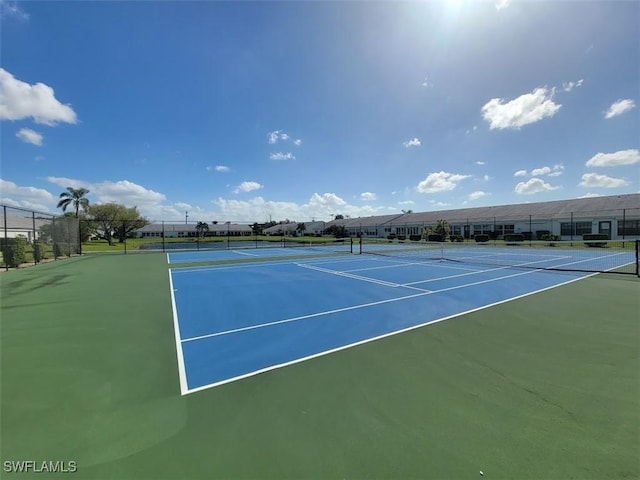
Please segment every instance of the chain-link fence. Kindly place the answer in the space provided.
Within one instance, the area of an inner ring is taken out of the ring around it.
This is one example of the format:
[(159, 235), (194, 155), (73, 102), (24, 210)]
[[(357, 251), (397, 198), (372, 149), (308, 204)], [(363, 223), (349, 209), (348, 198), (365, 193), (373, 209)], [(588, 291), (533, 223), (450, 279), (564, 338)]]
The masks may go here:
[(254, 248), (282, 247), (297, 246), (304, 244), (317, 244), (328, 243), (336, 237), (325, 231), (325, 222), (286, 222), (250, 223), (246, 222), (158, 221), (142, 221), (138, 219), (109, 219), (97, 220), (81, 219), (80, 224), (81, 236), (86, 239), (83, 244), (83, 252), (117, 252), (121, 253), (187, 250)]
[(46, 261), (81, 254), (81, 246), (79, 226), (79, 220), (71, 216), (59, 216), (10, 206), (0, 205), (0, 240), (1, 266), (6, 269), (26, 264), (35, 264)]
[(524, 206), (518, 206), (518, 212), (508, 216), (462, 216), (455, 211), (443, 212), (432, 212), (400, 215), (381, 222), (374, 217), (363, 219), (344, 219), (328, 222), (328, 227), (341, 228), (348, 236), (395, 240), (419, 240), (427, 238), (430, 234), (435, 236), (439, 235), (444, 241), (473, 241), (477, 235), (486, 235), (492, 240), (502, 240), (507, 235), (520, 234), (525, 241), (546, 240), (550, 238), (558, 240), (578, 241), (583, 240), (584, 235), (600, 235), (608, 240), (618, 240), (622, 241), (640, 239), (640, 208), (630, 208), (610, 210), (552, 213), (548, 215), (532, 214), (525, 213)]

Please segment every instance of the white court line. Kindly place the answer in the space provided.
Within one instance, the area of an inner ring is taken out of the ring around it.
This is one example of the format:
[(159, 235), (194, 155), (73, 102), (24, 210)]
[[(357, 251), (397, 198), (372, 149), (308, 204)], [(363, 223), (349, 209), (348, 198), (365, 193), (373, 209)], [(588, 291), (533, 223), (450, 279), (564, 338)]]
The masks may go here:
[(176, 350), (178, 366), (178, 370), (181, 394), (182, 395), (189, 393), (189, 391), (186, 376), (186, 372), (183, 352), (176, 304), (174, 292), (175, 292), (172, 279), (171, 268), (169, 271), (169, 278), (174, 327), (176, 346)]
[(183, 343), (207, 338), (211, 338), (246, 331), (299, 321), (342, 312), (366, 308), (378, 305), (396, 302), (439, 293), (456, 290), (478, 285), (530, 274), (542, 271), (537, 269), (527, 271), (518, 273), (470, 283), (431, 291), (424, 291), (420, 293), (373, 302), (335, 309), (276, 321), (234, 329), (182, 339)]
[(380, 285), (392, 287), (397, 288), (400, 284), (360, 276), (344, 272), (322, 268), (314, 265), (308, 264), (295, 263), (296, 266), (320, 272), (344, 277), (348, 278), (372, 283)]
[(419, 288), (415, 287), (405, 284), (399, 284), (382, 280), (356, 275), (351, 274), (347, 272), (326, 269), (309, 264), (304, 264), (296, 263), (296, 265), (300, 267), (318, 271), (324, 273), (335, 275), (357, 280), (376, 284), (384, 286), (388, 286), (394, 288), (402, 287), (416, 290), (424, 292), (428, 292), (429, 290)]
[(429, 321), (399, 330), (380, 335), (342, 346), (303, 357), (287, 362), (271, 366), (241, 375), (194, 388), (186, 392), (188, 394), (197, 392), (236, 381), (270, 371), (299, 363), (343, 350), (372, 342), (388, 337), (400, 334), (438, 323), (471, 313), (489, 308), (542, 292), (578, 281), (596, 275), (596, 273), (586, 275), (558, 284), (547, 287), (531, 292), (475, 308), (437, 319)]
[(236, 254), (251, 256), (255, 257), (259, 257), (259, 255), (245, 252), (243, 252), (235, 250), (232, 250), (230, 251)]

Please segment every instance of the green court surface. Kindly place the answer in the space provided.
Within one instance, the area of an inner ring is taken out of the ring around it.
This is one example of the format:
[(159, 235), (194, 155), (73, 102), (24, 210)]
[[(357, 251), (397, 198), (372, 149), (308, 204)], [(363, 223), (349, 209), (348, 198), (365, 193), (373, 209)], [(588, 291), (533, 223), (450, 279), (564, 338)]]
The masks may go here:
[[(640, 281), (634, 276), (599, 275), (453, 319), (186, 396), (180, 395), (168, 270), (164, 254), (92, 255), (1, 273), (1, 478), (164, 479), (308, 478), (487, 479), (638, 479), (640, 472)], [(76, 462), (76, 473), (16, 473), (8, 471), (13, 461)]]

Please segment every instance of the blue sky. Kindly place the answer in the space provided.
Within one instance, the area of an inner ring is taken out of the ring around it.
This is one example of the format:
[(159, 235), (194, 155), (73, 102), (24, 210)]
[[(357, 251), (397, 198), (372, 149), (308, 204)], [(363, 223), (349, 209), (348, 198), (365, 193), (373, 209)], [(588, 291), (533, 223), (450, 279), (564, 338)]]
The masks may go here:
[(1, 203), (55, 212), (58, 196), (67, 187), (88, 187), (90, 203), (116, 202), (136, 207), (151, 220), (194, 220), (209, 221), (328, 220), (338, 213), (352, 217), (541, 201), (639, 192), (640, 2), (569, 2), (469, 1), (417, 2), (19, 2), (0, 0), (1, 28), (0, 112), (1, 128)]

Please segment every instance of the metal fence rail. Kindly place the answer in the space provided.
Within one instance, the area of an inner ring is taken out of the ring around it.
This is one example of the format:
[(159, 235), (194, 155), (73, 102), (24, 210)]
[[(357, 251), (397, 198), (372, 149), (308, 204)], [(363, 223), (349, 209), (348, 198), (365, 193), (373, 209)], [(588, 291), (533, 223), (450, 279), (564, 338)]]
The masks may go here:
[(81, 254), (81, 245), (79, 233), (79, 220), (71, 216), (61, 216), (15, 207), (0, 205), (0, 240), (1, 266), (6, 269), (24, 264), (35, 264), (45, 261)]

